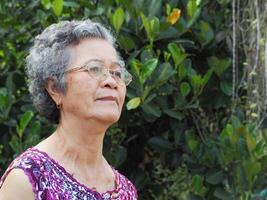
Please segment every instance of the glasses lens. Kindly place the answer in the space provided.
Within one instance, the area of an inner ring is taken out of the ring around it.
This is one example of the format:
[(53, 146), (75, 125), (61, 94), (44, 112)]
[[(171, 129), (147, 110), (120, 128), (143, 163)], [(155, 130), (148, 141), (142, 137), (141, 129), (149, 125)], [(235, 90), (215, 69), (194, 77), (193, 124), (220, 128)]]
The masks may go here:
[(104, 66), (99, 63), (92, 63), (88, 64), (87, 68), (89, 73), (92, 77), (99, 78), (101, 78), (103, 76), (105, 69), (104, 71)]
[(125, 70), (125, 72), (124, 81), (126, 86), (130, 84), (132, 80), (132, 76), (129, 72)]
[(86, 66), (91, 77), (103, 80), (108, 77), (108, 73), (115, 79), (117, 83), (123, 85), (125, 84), (126, 86), (129, 85), (132, 80), (132, 76), (131, 75), (125, 68), (120, 66), (121, 65), (114, 65), (109, 69), (111, 70), (107, 70), (106, 66), (103, 63), (99, 62), (91, 62)]

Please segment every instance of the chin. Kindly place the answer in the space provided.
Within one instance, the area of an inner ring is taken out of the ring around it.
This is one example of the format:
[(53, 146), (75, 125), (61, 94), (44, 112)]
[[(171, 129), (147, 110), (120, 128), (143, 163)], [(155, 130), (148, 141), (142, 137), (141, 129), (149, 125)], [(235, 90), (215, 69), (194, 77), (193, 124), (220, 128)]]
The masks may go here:
[(115, 123), (119, 120), (120, 116), (120, 113), (117, 111), (113, 112), (102, 112), (100, 116), (99, 114), (97, 117), (100, 121), (110, 124)]
[(115, 123), (120, 119), (118, 118), (111, 118), (113, 117), (107, 118), (108, 117), (104, 118), (103, 117), (98, 119), (100, 120), (98, 121), (101, 121), (101, 123), (106, 124), (109, 126)]

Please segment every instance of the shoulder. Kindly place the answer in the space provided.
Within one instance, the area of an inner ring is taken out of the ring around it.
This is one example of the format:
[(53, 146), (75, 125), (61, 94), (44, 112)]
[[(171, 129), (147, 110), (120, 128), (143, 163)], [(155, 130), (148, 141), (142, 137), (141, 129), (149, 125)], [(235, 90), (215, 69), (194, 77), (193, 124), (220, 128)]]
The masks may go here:
[(25, 172), (28, 177), (32, 173), (43, 167), (40, 166), (44, 165), (45, 159), (36, 151), (30, 148), (31, 149), (29, 149), (22, 153), (12, 161), (5, 172), (0, 181), (0, 188), (2, 183), (10, 172), (14, 170), (12, 169), (20, 169)]
[[(18, 199), (19, 196), (21, 200), (22, 199), (34, 199), (34, 194), (29, 180), (22, 169), (14, 169), (10, 171), (10, 172), (6, 177), (5, 181), (3, 183), (1, 188), (0, 189), (0, 199), (13, 200)], [(16, 192), (14, 192), (14, 189), (16, 189)]]
[(128, 195), (128, 197), (131, 197), (131, 200), (137, 200), (138, 194), (137, 196), (137, 191), (134, 185), (127, 177), (120, 173), (121, 172), (116, 171), (118, 176), (119, 182), (118, 180), (119, 184), (119, 188), (122, 188)]
[[(28, 197), (25, 199), (31, 199), (34, 195), (35, 190), (35, 186), (38, 182), (43, 163), (42, 161), (42, 157), (35, 152), (29, 149), (24, 152), (14, 159), (5, 172), (0, 180), (0, 199), (3, 199), (2, 197), (6, 197), (4, 199), (13, 199), (12, 195), (16, 195), (16, 200), (18, 196), (21, 197)], [(14, 188), (16, 188), (17, 193), (14, 193)], [(19, 196), (21, 192), (21, 196)]]

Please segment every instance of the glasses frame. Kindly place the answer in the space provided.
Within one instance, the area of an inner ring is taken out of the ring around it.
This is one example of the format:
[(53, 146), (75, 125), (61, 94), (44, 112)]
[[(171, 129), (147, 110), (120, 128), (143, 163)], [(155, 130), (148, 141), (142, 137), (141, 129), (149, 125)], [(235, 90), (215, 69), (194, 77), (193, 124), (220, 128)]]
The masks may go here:
[[(103, 64), (104, 65), (105, 65), (103, 61), (98, 59), (90, 59), (92, 60), (88, 60), (84, 65), (71, 68), (66, 70), (65, 73), (68, 73), (82, 70), (83, 71), (87, 71), (89, 75), (93, 78), (96, 78), (92, 76), (89, 71), (89, 67), (87, 67), (89, 63), (94, 62), (98, 62)], [(127, 76), (123, 76), (125, 77), (129, 77), (127, 79), (123, 78), (122, 77), (122, 82), (127, 86), (131, 83), (132, 79), (132, 75), (126, 70), (124, 62), (121, 60), (115, 62), (113, 62), (112, 65), (117, 64), (115, 65), (119, 65), (122, 73)], [(114, 78), (114, 71), (110, 70), (106, 67), (105, 66), (105, 71), (109, 73), (110, 77), (111, 75), (116, 81), (116, 78)], [(116, 82), (121, 85), (117, 80)], [(107, 73), (103, 73), (103, 77), (105, 74)]]

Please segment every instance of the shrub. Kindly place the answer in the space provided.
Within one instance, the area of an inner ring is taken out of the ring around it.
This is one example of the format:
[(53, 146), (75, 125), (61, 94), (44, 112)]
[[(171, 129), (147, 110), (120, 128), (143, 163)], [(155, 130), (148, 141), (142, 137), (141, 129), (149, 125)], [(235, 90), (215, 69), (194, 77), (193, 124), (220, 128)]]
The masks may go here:
[[(19, 1), (3, 1), (0, 7), (0, 36), (2, 42), (0, 46), (0, 131), (0, 162), (1, 174), (15, 156), (28, 147), (34, 145), (53, 131), (55, 127), (36, 114), (32, 107), (27, 90), (24, 69), (24, 60), (34, 35), (36, 35), (47, 26), (59, 20), (89, 18), (111, 26), (116, 34), (119, 44), (119, 49), (134, 79), (128, 88), (126, 102), (120, 121), (110, 128), (105, 139), (104, 152), (109, 161), (129, 177), (137, 187), (140, 199), (241, 199), (257, 199), (261, 198), (258, 194), (266, 185), (266, 169), (267, 163), (266, 134), (247, 121), (244, 114), (247, 109), (242, 101), (246, 89), (240, 88), (240, 98), (234, 108), (231, 100), (232, 88), (231, 31), (229, 25), (231, 18), (230, 8), (232, 2), (225, 0), (211, 1), (205, 0), (199, 1), (191, 0), (173, 1), (152, 0), (148, 1), (113, 0), (101, 1), (45, 0), (35, 1), (31, 0)], [(243, 76), (241, 68), (239, 76)]]

